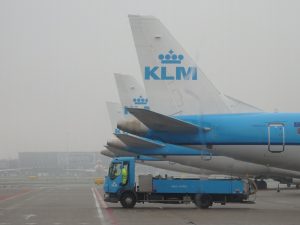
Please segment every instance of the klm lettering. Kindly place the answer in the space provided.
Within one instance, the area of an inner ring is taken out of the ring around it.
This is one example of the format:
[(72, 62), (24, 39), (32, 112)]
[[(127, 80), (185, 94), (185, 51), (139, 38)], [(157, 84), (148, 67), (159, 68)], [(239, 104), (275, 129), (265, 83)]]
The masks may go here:
[(189, 68), (181, 67), (176, 67), (176, 73), (175, 75), (169, 74), (167, 72), (167, 67), (160, 67), (157, 66), (153, 67), (145, 67), (145, 80), (197, 80), (197, 68), (195, 67), (187, 67)]

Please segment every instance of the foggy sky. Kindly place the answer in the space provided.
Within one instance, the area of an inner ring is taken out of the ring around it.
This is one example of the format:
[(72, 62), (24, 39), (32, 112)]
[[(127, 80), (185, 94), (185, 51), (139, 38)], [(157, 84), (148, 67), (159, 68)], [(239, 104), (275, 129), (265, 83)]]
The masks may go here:
[(21, 151), (100, 151), (112, 133), (104, 101), (119, 101), (113, 76), (114, 72), (132, 74), (141, 82), (140, 71), (128, 20), (127, 14), (152, 15), (158, 17), (168, 28), (180, 43), (193, 57), (207, 76), (221, 92), (242, 100), (268, 111), (299, 112), (298, 89), (300, 70), (300, 1), (292, 1), (259, 0), (253, 1), (215, 1), (186, 0), (150, 1), (132, 0), (128, 1), (100, 0), (0, 0), (0, 158), (11, 158)]

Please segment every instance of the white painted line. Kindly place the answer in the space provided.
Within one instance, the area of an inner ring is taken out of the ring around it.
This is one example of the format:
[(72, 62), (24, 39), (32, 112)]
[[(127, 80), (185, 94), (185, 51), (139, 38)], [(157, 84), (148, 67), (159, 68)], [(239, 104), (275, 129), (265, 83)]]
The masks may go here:
[(106, 203), (99, 192), (96, 188), (94, 188), (95, 190), (96, 195), (97, 195), (99, 200), (102, 207), (103, 208), (108, 208), (107, 204)]
[(25, 215), (25, 220), (27, 220), (31, 218), (31, 217), (35, 217), (37, 215), (33, 214), (27, 214), (29, 215)]
[(105, 219), (103, 215), (103, 213), (99, 204), (97, 198), (94, 188), (91, 188), (91, 192), (92, 191), (95, 202), (96, 208), (97, 208), (97, 212), (101, 222), (102, 222), (102, 225), (106, 225)]

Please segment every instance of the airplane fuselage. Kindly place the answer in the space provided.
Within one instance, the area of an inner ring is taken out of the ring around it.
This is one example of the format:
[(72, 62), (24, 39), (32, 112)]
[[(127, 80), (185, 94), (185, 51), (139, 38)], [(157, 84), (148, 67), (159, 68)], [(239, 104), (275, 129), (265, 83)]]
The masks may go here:
[(202, 115), (178, 116), (176, 118), (199, 126), (199, 131), (194, 134), (158, 132), (150, 130), (146, 135), (146, 137), (169, 143), (188, 146), (197, 149), (203, 149), (204, 146), (215, 154), (228, 156), (240, 160), (276, 167), (300, 171), (300, 114), (294, 113), (251, 113), (247, 114), (234, 114)]

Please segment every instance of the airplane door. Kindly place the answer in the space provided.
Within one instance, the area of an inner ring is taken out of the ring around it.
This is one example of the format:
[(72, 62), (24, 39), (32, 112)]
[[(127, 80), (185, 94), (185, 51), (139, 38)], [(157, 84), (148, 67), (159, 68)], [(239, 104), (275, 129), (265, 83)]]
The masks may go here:
[(268, 151), (271, 153), (279, 153), (284, 151), (285, 149), (285, 129), (284, 124), (278, 123), (272, 123), (268, 125)]

